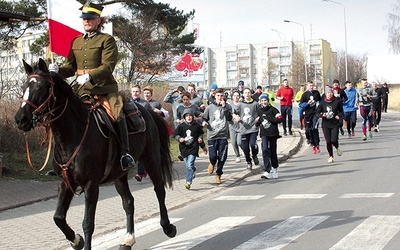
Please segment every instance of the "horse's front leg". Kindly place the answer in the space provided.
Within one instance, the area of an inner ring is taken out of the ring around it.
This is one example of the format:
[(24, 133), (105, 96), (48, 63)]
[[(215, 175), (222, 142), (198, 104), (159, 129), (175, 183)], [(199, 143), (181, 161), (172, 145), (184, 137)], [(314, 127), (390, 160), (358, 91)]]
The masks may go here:
[(84, 249), (86, 250), (90, 250), (91, 248), (92, 236), (94, 231), (95, 225), (95, 215), (99, 194), (99, 184), (100, 183), (91, 181), (86, 184), (84, 188), (85, 196), (85, 213), (84, 218), (82, 224), (83, 232), (84, 230), (85, 242)]
[(164, 232), (167, 236), (171, 238), (175, 237), (177, 232), (176, 228), (177, 227), (170, 223), (167, 210), (165, 203), (166, 192), (165, 189), (164, 184), (160, 177), (159, 179), (152, 179), (154, 186), (154, 190), (156, 194), (158, 200), (160, 211), (160, 224), (162, 227)]
[(75, 249), (83, 249), (84, 243), (83, 238), (79, 235), (75, 235), (75, 233), (69, 226), (66, 221), (66, 215), (73, 197), (73, 192), (69, 188), (64, 181), (61, 181), (59, 185), (58, 196), (58, 202), (56, 210), (53, 219), (56, 224), (64, 234), (69, 241), (71, 242), (71, 246)]
[(124, 241), (120, 246), (119, 250), (130, 250), (132, 247), (136, 242), (134, 228), (134, 198), (131, 193), (129, 187), (127, 177), (129, 175), (124, 175), (124, 176), (120, 178), (115, 180), (115, 186), (117, 191), (121, 197), (122, 199), (122, 204), (126, 214), (127, 224), (127, 233), (125, 237)]

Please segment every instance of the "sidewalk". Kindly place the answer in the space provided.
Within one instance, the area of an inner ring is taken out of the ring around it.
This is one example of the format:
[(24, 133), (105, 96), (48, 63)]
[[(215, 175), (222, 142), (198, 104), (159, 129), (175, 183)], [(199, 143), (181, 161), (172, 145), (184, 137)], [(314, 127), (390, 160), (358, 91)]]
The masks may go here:
[[(0, 178), (0, 212), (6, 210), (46, 200), (57, 197), (57, 191), (59, 180), (45, 182), (26, 180), (20, 180)], [(250, 175), (261, 173), (260, 166), (254, 166), (253, 172), (245, 170), (246, 164), (242, 156), (242, 163), (234, 163), (235, 158), (231, 145), (229, 145), (228, 159), (224, 167), (224, 174), (222, 177), (223, 183), (218, 186), (223, 187), (229, 186), (240, 180), (245, 178)], [(205, 184), (207, 189), (211, 188), (214, 180), (213, 176), (208, 176), (206, 172), (208, 164), (208, 156), (200, 153), (200, 157), (196, 159), (196, 165), (198, 170), (196, 174), (196, 178), (193, 183), (191, 191), (199, 190), (203, 193)], [(295, 132), (293, 137), (291, 136), (283, 137), (278, 140), (278, 156), (280, 162), (284, 161), (296, 152), (302, 141), (302, 137), (299, 132)], [(184, 185), (186, 172), (183, 162), (174, 162), (175, 176), (174, 189)], [(149, 182), (149, 178), (144, 178), (143, 183)], [(262, 165), (261, 151), (258, 156)], [(135, 186), (131, 191), (137, 191), (138, 187)], [(132, 179), (128, 182), (136, 182), (136, 180)]]
[[(70, 249), (69, 245), (64, 236), (54, 223), (52, 217), (57, 204), (57, 186), (60, 181), (45, 182), (25, 181), (0, 178), (0, 228), (7, 228), (1, 235), (0, 244), (4, 249), (50, 249), (57, 250)], [(201, 200), (209, 195), (220, 192), (240, 182), (245, 178), (252, 175), (260, 175), (263, 170), (261, 165), (250, 171), (245, 169), (247, 165), (243, 158), (241, 163), (235, 163), (235, 158), (232, 147), (229, 147), (228, 159), (225, 165), (221, 185), (215, 184), (215, 175), (207, 174), (208, 160), (208, 155), (201, 154), (196, 161), (197, 170), (195, 179), (189, 191), (184, 187), (186, 172), (183, 162), (174, 162), (174, 169), (175, 179), (173, 189), (166, 189), (166, 205), (169, 211), (182, 207), (190, 203)], [(100, 187), (100, 194), (96, 212), (96, 227), (93, 240), (93, 249), (105, 249), (103, 244), (113, 242), (115, 240), (102, 239), (108, 235), (117, 234), (115, 244), (119, 243), (126, 226), (125, 214), (122, 208), (121, 199), (115, 189), (114, 185), (105, 185)], [(158, 204), (151, 180), (147, 177), (138, 183), (133, 177), (129, 182), (130, 189), (135, 198), (135, 224), (153, 217), (158, 216), (159, 212)], [(303, 142), (303, 136), (300, 132), (296, 131), (293, 136), (286, 136), (278, 140), (278, 156), (280, 161), (284, 161), (299, 150)], [(82, 234), (82, 222), (84, 211), (84, 194), (74, 198), (68, 211), (67, 222), (76, 232)], [(29, 241), (17, 241), (17, 235), (29, 235)], [(137, 228), (137, 236), (140, 236), (141, 229)], [(265, 180), (265, 182), (273, 182), (277, 180)], [(261, 154), (259, 154), (260, 163), (262, 161)], [(159, 227), (158, 223), (154, 222), (155, 226)], [(284, 175), (283, 168), (280, 176)]]

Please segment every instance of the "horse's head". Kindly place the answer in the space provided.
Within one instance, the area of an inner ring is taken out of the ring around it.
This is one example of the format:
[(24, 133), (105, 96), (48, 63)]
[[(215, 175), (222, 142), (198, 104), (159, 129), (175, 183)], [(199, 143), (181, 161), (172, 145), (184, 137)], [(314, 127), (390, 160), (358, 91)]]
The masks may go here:
[(44, 119), (43, 115), (49, 107), (53, 101), (51, 99), (54, 97), (53, 92), (53, 85), (49, 71), (45, 62), (40, 58), (38, 63), (34, 68), (28, 64), (24, 60), (23, 62), (25, 70), (28, 75), (28, 79), (24, 85), (24, 93), (22, 99), (22, 103), (20, 107), (15, 116), (15, 121), (19, 129), (24, 131), (28, 131), (32, 128), (43, 119)]

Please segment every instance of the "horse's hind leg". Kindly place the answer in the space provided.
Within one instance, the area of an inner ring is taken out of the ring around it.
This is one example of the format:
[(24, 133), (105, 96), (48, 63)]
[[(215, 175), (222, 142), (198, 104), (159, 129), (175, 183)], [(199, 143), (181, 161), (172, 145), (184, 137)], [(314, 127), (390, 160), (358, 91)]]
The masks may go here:
[(66, 215), (73, 197), (73, 193), (67, 186), (64, 181), (61, 181), (59, 185), (58, 198), (58, 202), (57, 207), (55, 213), (53, 217), (54, 221), (56, 224), (64, 234), (69, 241), (71, 242), (71, 246), (75, 249), (83, 249), (84, 243), (83, 238), (79, 235), (75, 235), (75, 233), (69, 226), (66, 221)]
[(115, 181), (115, 186), (117, 191), (121, 197), (122, 199), (122, 204), (125, 211), (127, 223), (127, 234), (126, 234), (124, 242), (120, 245), (120, 249), (131, 249), (131, 248), (136, 242), (134, 230), (134, 198), (131, 193), (129, 187), (127, 177), (127, 175), (124, 175), (124, 176), (116, 180)]

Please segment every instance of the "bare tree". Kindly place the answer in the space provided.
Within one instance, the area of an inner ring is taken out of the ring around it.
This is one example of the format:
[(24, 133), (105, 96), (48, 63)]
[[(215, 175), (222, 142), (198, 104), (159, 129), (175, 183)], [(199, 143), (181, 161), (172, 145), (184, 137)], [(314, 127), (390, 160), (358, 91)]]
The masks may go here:
[(400, 52), (400, 0), (396, 0), (398, 1), (393, 5), (393, 13), (388, 13), (387, 18), (387, 25), (384, 27), (387, 29), (388, 33), (388, 41), (389, 47), (390, 45), (389, 51), (395, 54), (399, 54)]
[(290, 74), (291, 78), (291, 85), (298, 88), (300, 85), (305, 83), (305, 71), (304, 64), (305, 60), (304, 55), (304, 51), (302, 47), (297, 46), (296, 45), (293, 53)]

